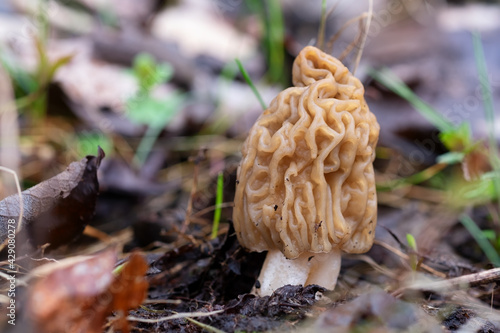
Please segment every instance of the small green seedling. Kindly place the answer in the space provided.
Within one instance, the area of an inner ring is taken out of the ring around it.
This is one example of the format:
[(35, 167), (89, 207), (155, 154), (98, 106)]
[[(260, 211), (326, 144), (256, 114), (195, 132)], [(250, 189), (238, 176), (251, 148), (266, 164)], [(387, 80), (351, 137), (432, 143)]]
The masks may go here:
[(285, 76), (284, 73), (286, 66), (284, 66), (285, 54), (285, 46), (284, 42), (285, 34), (284, 20), (280, 0), (274, 0), (262, 1), (260, 0), (248, 0), (247, 5), (260, 16), (262, 24), (265, 34), (264, 33), (263, 47), (266, 51), (266, 57), (268, 66), (267, 79), (271, 82), (279, 82), (284, 83)]
[(418, 252), (416, 240), (412, 234), (407, 233), (406, 236), (407, 242), (409, 247), (412, 251), (409, 255), (410, 261), (410, 265), (413, 271), (416, 271), (418, 267), (418, 256), (417, 254)]
[(151, 56), (147, 54), (140, 54), (135, 58), (132, 71), (138, 82), (139, 87), (138, 92), (127, 101), (126, 108), (127, 114), (130, 119), (137, 124), (146, 125), (147, 129), (137, 149), (134, 157), (134, 161), (138, 166), (144, 163), (159, 135), (164, 128), (180, 110), (185, 101), (185, 95), (177, 91), (172, 92), (166, 99), (160, 99), (152, 95), (153, 89), (160, 84), (164, 83), (171, 79), (173, 75), (173, 68), (167, 64), (157, 64)]
[(250, 87), (260, 103), (263, 110), (265, 110), (267, 107), (256, 87), (247, 72), (239, 59), (235, 59), (235, 60), (242, 75), (247, 83)]
[(212, 240), (216, 238), (218, 234), (219, 226), (221, 215), (221, 207), (223, 200), (223, 195), (224, 181), (223, 172), (218, 173), (217, 181), (217, 185), (216, 198), (214, 215), (212, 231), (211, 236)]
[(77, 156), (81, 156), (92, 155), (95, 151), (95, 147), (99, 146), (105, 151), (108, 156), (113, 150), (113, 145), (111, 141), (107, 136), (102, 133), (94, 132), (82, 132), (77, 135), (76, 138)]
[(13, 57), (8, 57), (6, 52), (0, 52), (0, 63), (5, 68), (12, 80), (16, 100), (15, 105), (20, 112), (27, 112), (31, 117), (34, 124), (40, 123), (46, 117), (46, 109), (47, 89), (58, 70), (72, 59), (73, 55), (69, 55), (63, 56), (51, 62), (48, 58), (46, 44), (38, 37), (34, 37), (34, 42), (36, 47), (38, 59), (37, 67), (33, 73), (26, 71), (19, 63), (18, 65)]
[(491, 229), (486, 229), (488, 230), (483, 230), (482, 232), (485, 238), (487, 238), (492, 244), (497, 252), (497, 253), (500, 252), (500, 236), (496, 231)]

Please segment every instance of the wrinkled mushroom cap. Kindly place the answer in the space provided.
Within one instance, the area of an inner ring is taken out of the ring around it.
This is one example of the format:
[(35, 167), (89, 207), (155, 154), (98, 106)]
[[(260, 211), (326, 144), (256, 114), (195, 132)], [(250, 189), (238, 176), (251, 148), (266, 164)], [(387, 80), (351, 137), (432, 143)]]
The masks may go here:
[(364, 89), (360, 81), (338, 60), (314, 47), (306, 47), (300, 53), (293, 64), (293, 80), (294, 86), (282, 91), (258, 119), (250, 131), (242, 150), (242, 160), (237, 172), (237, 184), (233, 217), (238, 239), (243, 246), (254, 251), (278, 249), (289, 259), (297, 258), (301, 253), (308, 251), (317, 253), (328, 252), (335, 248), (351, 253), (362, 253), (370, 249), (374, 237), (377, 207), (374, 173), (372, 164), (379, 132), (379, 126), (374, 115), (370, 112), (364, 98)]

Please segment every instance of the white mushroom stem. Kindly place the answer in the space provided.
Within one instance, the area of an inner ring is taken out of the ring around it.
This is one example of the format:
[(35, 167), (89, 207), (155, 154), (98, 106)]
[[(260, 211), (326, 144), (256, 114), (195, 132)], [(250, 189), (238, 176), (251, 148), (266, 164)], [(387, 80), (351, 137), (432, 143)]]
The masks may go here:
[(328, 253), (316, 253), (308, 252), (301, 254), (297, 259), (287, 259), (280, 250), (270, 250), (267, 255), (265, 260), (256, 285), (261, 288), (254, 287), (253, 293), (262, 296), (270, 295), (277, 289), (285, 285), (304, 285), (317, 284), (329, 290), (333, 290), (335, 286), (340, 269), (341, 261), (341, 252), (338, 248)]

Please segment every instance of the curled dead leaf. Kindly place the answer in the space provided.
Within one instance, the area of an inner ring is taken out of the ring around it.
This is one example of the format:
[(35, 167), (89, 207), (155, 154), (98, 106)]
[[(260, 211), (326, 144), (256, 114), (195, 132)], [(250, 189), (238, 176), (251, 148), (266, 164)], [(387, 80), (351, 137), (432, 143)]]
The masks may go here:
[[(65, 171), (27, 190), (22, 192), (24, 213), (22, 223), (22, 234), (20, 239), (28, 238), (30, 246), (37, 247), (50, 242), (51, 247), (56, 247), (68, 243), (81, 234), (94, 213), (99, 187), (97, 176), (97, 170), (106, 153), (99, 147), (97, 156), (88, 156), (77, 162), (71, 163)], [(18, 222), (20, 209), (20, 200), (18, 195), (14, 194), (0, 201), (0, 243), (4, 242), (11, 231), (8, 227), (13, 225), (12, 221)]]

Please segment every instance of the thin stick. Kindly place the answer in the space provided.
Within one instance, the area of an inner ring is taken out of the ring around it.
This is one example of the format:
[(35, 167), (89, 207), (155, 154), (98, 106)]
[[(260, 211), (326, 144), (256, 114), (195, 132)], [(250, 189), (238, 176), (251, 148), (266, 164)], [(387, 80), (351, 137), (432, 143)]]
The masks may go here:
[(340, 0), (337, 0), (335, 4), (333, 4), (329, 11), (328, 11), (326, 15), (326, 19), (328, 19), (335, 10), (340, 3)]
[(458, 288), (471, 287), (490, 283), (500, 281), (500, 268), (495, 268), (477, 273), (465, 275), (458, 277), (440, 281), (432, 281), (418, 282), (408, 286), (399, 289), (393, 292), (393, 295), (400, 295), (406, 290), (418, 290), (441, 291), (446, 291)]
[(357, 55), (352, 73), (354, 75), (356, 71), (360, 61), (364, 47), (366, 42), (373, 13), (373, 0), (368, 0), (369, 2), (369, 10), (366, 24), (365, 33), (362, 40), (359, 51)]
[(232, 202), (227, 202), (219, 204), (220, 205), (215, 205), (207, 207), (191, 215), (191, 218), (198, 218), (204, 215), (205, 214), (210, 212), (218, 208), (225, 208), (234, 207), (234, 202), (230, 201)]
[(112, 243), (113, 239), (114, 238), (110, 236), (104, 232), (99, 230), (96, 228), (89, 225), (87, 225), (84, 230), (83, 233), (87, 236), (97, 239), (105, 243)]
[(338, 59), (342, 62), (349, 54), (354, 48), (363, 34), (363, 30), (362, 21), (359, 21), (360, 25), (359, 31), (357, 35), (353, 41), (347, 46), (339, 57)]
[[(409, 260), (409, 256), (396, 248), (382, 241), (375, 239), (374, 242), (375, 245), (378, 245), (383, 247), (397, 255), (401, 258), (407, 261)], [(419, 266), (426, 271), (438, 277), (442, 278), (446, 278), (446, 274), (443, 273), (438, 271), (427, 265), (423, 263)]]
[(17, 172), (19, 169), (20, 161), (19, 138), (19, 128), (18, 115), (16, 107), (15, 95), (13, 89), (10, 78), (7, 71), (8, 65), (0, 58), (0, 164)]
[(181, 313), (177, 313), (173, 315), (170, 316), (153, 319), (149, 319), (141, 318), (133, 316), (128, 316), (126, 320), (145, 323), (157, 323), (170, 320), (183, 318), (204, 317), (218, 314), (224, 311), (225, 310), (216, 310), (218, 311), (207, 312), (203, 312)]
[(364, 13), (359, 16), (353, 18), (349, 20), (339, 29), (337, 33), (330, 38), (326, 45), (325, 49), (327, 53), (332, 53), (333, 51), (333, 45), (347, 27), (348, 27), (353, 23), (365, 18), (367, 15), (367, 13)]
[(193, 203), (193, 199), (197, 191), (198, 182), (199, 164), (204, 157), (201, 156), (201, 150), (198, 155), (194, 160), (193, 177), (193, 183), (190, 194), (186, 210), (186, 214), (184, 222), (182, 225), (180, 232), (183, 234), (185, 233), (190, 222), (190, 216), (192, 215)]
[(204, 330), (205, 330), (211, 333), (227, 333), (214, 327), (207, 324), (202, 323), (192, 318), (186, 317), (186, 320), (190, 321)]
[(367, 255), (359, 254), (344, 254), (342, 258), (354, 260), (359, 260), (363, 261), (371, 266), (377, 271), (393, 279), (397, 279), (398, 278), (398, 274), (393, 272), (390, 270), (382, 266), (375, 262), (372, 258)]
[(17, 233), (21, 232), (22, 226), (22, 221), (24, 210), (24, 206), (21, 188), (20, 185), (19, 179), (16, 172), (14, 170), (4, 167), (0, 166), (0, 170), (9, 173), (14, 177), (16, 185), (16, 187), (20, 202), (19, 206), (20, 208), (19, 215), (19, 219), (17, 227)]

